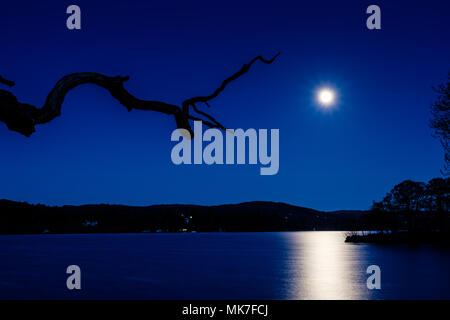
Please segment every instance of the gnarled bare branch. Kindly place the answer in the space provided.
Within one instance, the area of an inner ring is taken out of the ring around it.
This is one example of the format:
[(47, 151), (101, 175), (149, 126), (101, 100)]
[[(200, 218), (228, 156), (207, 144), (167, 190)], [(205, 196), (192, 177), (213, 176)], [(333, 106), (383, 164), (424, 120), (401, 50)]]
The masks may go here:
[(193, 97), (184, 101), (183, 105), (187, 106), (191, 106), (196, 103), (202, 102), (208, 105), (208, 101), (213, 99), (219, 95), (226, 87), (230, 83), (249, 71), (250, 67), (258, 60), (266, 64), (271, 64), (281, 53), (277, 53), (275, 56), (268, 60), (264, 59), (262, 56), (258, 56), (252, 59), (248, 64), (244, 64), (240, 70), (231, 76), (224, 80), (220, 86), (211, 94), (207, 96), (201, 96)]
[(157, 111), (162, 113), (174, 115), (181, 112), (181, 109), (177, 106), (158, 101), (153, 101), (141, 100), (134, 97), (123, 87), (123, 83), (129, 79), (129, 77), (110, 77), (97, 73), (88, 72), (69, 74), (58, 81), (47, 97), (44, 105), (40, 109), (28, 104), (20, 103), (12, 93), (4, 90), (0, 90), (0, 121), (5, 122), (9, 129), (16, 131), (29, 137), (35, 130), (35, 125), (47, 123), (61, 114), (61, 107), (67, 93), (72, 89), (80, 85), (88, 83), (94, 84), (104, 88), (109, 91), (111, 95), (130, 111), (133, 109)]
[(213, 117), (212, 116), (205, 113), (198, 109), (197, 108), (195, 104), (192, 104), (194, 111), (206, 117), (213, 122), (214, 126), (214, 127), (219, 128), (225, 130), (227, 129), (221, 124)]
[[(201, 120), (205, 126), (226, 130), (224, 126), (218, 122), (215, 118), (208, 114), (199, 110), (194, 104), (200, 102), (204, 103), (209, 107), (208, 101), (216, 97), (219, 93), (223, 91), (228, 84), (242, 75), (247, 73), (253, 63), (259, 60), (264, 63), (268, 64), (272, 63), (279, 54), (278, 54), (268, 61), (260, 56), (256, 57), (242, 67), (239, 71), (223, 81), (220, 87), (214, 91), (211, 95), (191, 98), (184, 101), (181, 107), (160, 101), (142, 100), (135, 97), (126, 90), (123, 85), (130, 78), (127, 76), (121, 76), (111, 77), (101, 74), (92, 72), (76, 73), (70, 74), (65, 76), (58, 81), (47, 97), (44, 105), (40, 108), (25, 103), (21, 103), (11, 92), (0, 89), (0, 121), (4, 122), (10, 130), (16, 131), (28, 137), (35, 131), (35, 126), (39, 124), (44, 124), (58, 117), (61, 113), (61, 107), (68, 92), (74, 88), (83, 84), (94, 84), (108, 90), (111, 95), (130, 111), (133, 109), (151, 111), (155, 111), (174, 116), (176, 121), (177, 127), (181, 129), (186, 129), (193, 135), (189, 120)], [(208, 120), (201, 119), (189, 113), (189, 106), (192, 106), (193, 110), (199, 114), (207, 118)], [(13, 86), (14, 82), (7, 80), (0, 76), (0, 82), (9, 86)]]
[(1, 76), (0, 77), (0, 83), (2, 83), (6, 85), (11, 87), (15, 85), (16, 84), (12, 81), (6, 79)]

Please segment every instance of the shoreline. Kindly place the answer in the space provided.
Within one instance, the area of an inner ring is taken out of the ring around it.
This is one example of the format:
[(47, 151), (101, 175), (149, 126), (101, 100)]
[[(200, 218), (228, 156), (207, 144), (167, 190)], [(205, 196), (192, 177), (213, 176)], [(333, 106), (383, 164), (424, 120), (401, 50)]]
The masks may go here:
[(436, 244), (450, 246), (450, 232), (401, 232), (385, 233), (380, 231), (380, 232), (365, 234), (358, 234), (356, 233), (347, 235), (345, 242), (348, 243), (364, 243), (387, 244)]

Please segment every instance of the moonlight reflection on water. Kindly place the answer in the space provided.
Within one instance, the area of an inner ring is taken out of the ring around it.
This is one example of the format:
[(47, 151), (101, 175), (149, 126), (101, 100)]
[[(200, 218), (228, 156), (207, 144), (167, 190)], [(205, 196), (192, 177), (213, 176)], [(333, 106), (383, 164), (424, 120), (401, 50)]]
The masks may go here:
[[(345, 232), (303, 232), (224, 233), (128, 234), (20, 235), (0, 236), (0, 299), (249, 299), (450, 299), (450, 251), (429, 246), (410, 247), (399, 245), (384, 246), (344, 243)], [(81, 267), (81, 290), (66, 290), (66, 267), (75, 264)], [(367, 275), (366, 270), (369, 265), (378, 265), (381, 269), (381, 290), (369, 290), (366, 286)]]

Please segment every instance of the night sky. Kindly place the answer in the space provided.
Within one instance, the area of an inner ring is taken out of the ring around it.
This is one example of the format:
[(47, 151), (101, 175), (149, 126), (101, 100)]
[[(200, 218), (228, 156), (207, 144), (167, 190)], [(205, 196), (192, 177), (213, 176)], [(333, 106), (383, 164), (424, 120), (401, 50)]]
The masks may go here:
[[(142, 205), (177, 203), (208, 205), (258, 200), (278, 201), (324, 210), (351, 209), (367, 209), (374, 200), (379, 200), (394, 185), (405, 179), (424, 181), (439, 176), (443, 163), (443, 150), (429, 127), (430, 105), (436, 96), (431, 87), (445, 81), (450, 65), (450, 3), (446, 1), (203, 1), (76, 1), (2, 1), (0, 13), (1, 51), (1, 75), (17, 83), (11, 90), (21, 101), (42, 107), (47, 95), (57, 80), (68, 73), (90, 71), (112, 75), (131, 75), (125, 87), (137, 97), (177, 104), (192, 96), (209, 94), (226, 78), (257, 55), (271, 56), (281, 50), (279, 58), (271, 65), (256, 63), (248, 73), (231, 84), (211, 105), (209, 112), (229, 128), (280, 128), (280, 169), (276, 176), (259, 175), (260, 165), (174, 165), (169, 155), (175, 143), (170, 141), (170, 134), (176, 127), (173, 117), (154, 112), (135, 111), (129, 112), (103, 89), (92, 85), (81, 86), (70, 92), (63, 105), (61, 116), (47, 124), (38, 126), (30, 139), (9, 130), (0, 122), (0, 198), (53, 205), (99, 203)], [(337, 91), (337, 104), (330, 113), (318, 108), (314, 92), (325, 85)], [(66, 7), (72, 4), (80, 5), (82, 14), (82, 30), (75, 31), (66, 29)], [(381, 6), (381, 30), (367, 30), (365, 9), (372, 4)]]

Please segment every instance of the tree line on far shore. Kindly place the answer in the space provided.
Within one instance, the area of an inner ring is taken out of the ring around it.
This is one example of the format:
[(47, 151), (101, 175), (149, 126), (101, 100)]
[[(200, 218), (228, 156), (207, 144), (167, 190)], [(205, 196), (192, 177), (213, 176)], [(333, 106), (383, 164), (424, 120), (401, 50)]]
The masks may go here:
[(374, 223), (378, 225), (380, 230), (398, 231), (403, 229), (411, 232), (420, 231), (435, 231), (448, 232), (448, 220), (450, 201), (450, 178), (434, 178), (427, 183), (408, 180), (403, 181), (392, 188), (381, 201), (373, 203), (371, 210), (371, 217)]

